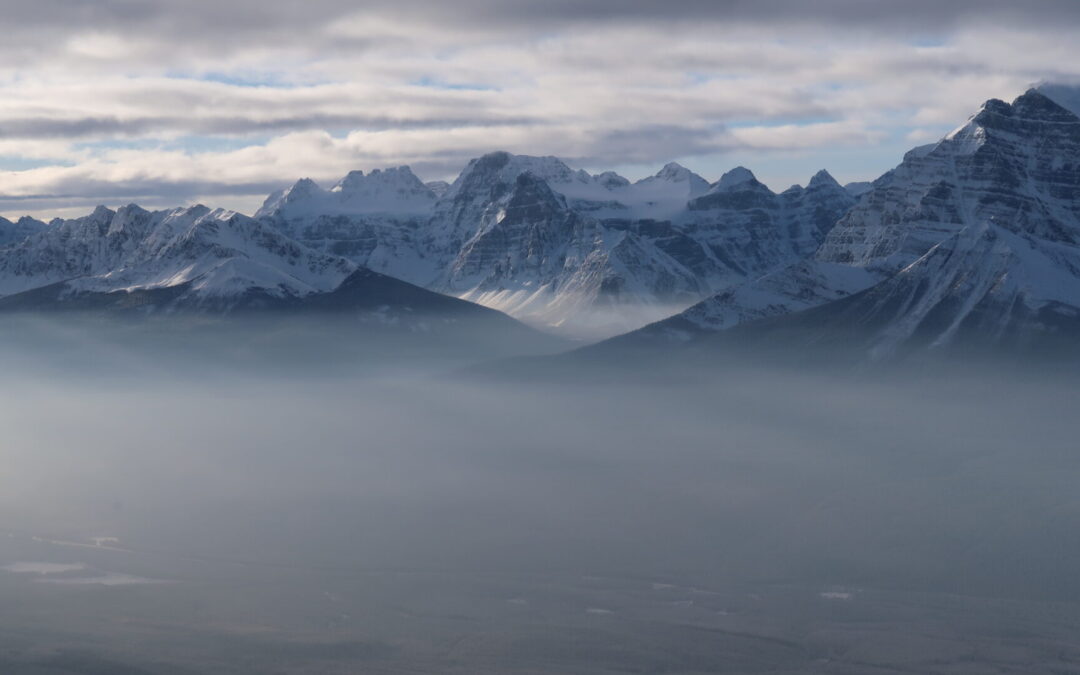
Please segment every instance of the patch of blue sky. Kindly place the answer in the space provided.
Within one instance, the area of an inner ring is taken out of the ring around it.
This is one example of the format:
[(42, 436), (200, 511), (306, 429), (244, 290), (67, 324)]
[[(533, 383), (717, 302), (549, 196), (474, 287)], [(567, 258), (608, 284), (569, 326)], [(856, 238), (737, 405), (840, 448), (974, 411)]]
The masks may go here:
[(927, 34), (923, 35), (917, 36), (909, 41), (912, 46), (924, 48), (936, 48), (946, 46), (948, 43), (944, 36)]
[(703, 84), (714, 81), (731, 81), (741, 79), (745, 76), (729, 73), (694, 71), (686, 71), (685, 75), (688, 81), (693, 84)]
[(410, 85), (415, 86), (449, 90), (474, 91), (499, 91), (498, 87), (492, 85), (488, 85), (477, 83), (452, 83), (427, 76), (409, 82)]
[(131, 150), (140, 151), (155, 150), (172, 152), (176, 151), (193, 154), (229, 152), (251, 146), (264, 145), (270, 141), (272, 137), (268, 135), (250, 136), (203, 136), (199, 135), (165, 139), (157, 138), (127, 139), (114, 139), (73, 144), (73, 150), (98, 154), (103, 154), (117, 150)]
[(803, 126), (808, 125), (830, 123), (840, 121), (841, 118), (837, 116), (790, 116), (786, 117), (773, 117), (754, 119), (737, 119), (724, 122), (725, 126), (729, 128), (764, 127), (781, 127), (793, 125)]
[(0, 171), (22, 171), (47, 167), (68, 167), (76, 165), (70, 161), (52, 158), (36, 158), (17, 156), (0, 156)]
[(165, 74), (167, 78), (173, 79), (192, 80), (225, 84), (230, 86), (250, 88), (266, 88), (289, 89), (297, 88), (301, 85), (285, 79), (281, 73), (271, 72), (216, 72), (194, 73), (173, 71)]

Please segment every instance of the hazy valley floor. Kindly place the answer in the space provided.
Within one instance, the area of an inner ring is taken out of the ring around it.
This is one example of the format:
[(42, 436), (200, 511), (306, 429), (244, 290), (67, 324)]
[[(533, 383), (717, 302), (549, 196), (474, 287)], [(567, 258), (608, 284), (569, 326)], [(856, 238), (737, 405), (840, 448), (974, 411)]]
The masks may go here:
[(8, 348), (3, 355), (6, 382), (0, 401), (0, 672), (39, 675), (242, 673), (1013, 673), (1080, 672), (1080, 539), (1075, 383), (1071, 378), (1023, 376), (1007, 369), (878, 376), (730, 366), (680, 382), (487, 382), (375, 369), (341, 373), (228, 366), (128, 368), (123, 377), (22, 359)]

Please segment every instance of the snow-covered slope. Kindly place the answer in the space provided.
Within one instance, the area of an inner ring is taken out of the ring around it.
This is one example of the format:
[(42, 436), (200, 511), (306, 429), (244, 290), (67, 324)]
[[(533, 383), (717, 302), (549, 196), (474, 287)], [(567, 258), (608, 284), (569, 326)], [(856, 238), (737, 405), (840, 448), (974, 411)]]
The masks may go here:
[(86, 217), (72, 220), (58, 220), (0, 255), (0, 296), (61, 283), (69, 293), (101, 293), (183, 287), (184, 293), (172, 299), (175, 304), (207, 305), (224, 309), (260, 296), (270, 298), (299, 297), (332, 289), (357, 268), (352, 262), (307, 248), (262, 223), (241, 214), (199, 206), (152, 213), (132, 204), (114, 212), (102, 206)]
[(309, 179), (301, 179), (290, 188), (275, 193), (268, 197), (255, 217), (279, 216), (288, 221), (299, 220), (326, 215), (390, 214), (394, 215), (425, 214), (430, 211), (437, 198), (432, 189), (419, 180), (406, 165), (401, 167), (374, 171), (366, 175), (361, 171), (352, 171), (331, 188), (325, 190)]
[(836, 311), (861, 322), (871, 339), (870, 353), (873, 358), (887, 358), (902, 350), (945, 347), (956, 341), (965, 344), (1007, 344), (1018, 347), (1066, 327), (1077, 337), (1080, 316), (1080, 248), (1053, 242), (986, 223), (967, 227), (931, 248), (925, 255), (890, 278), (838, 307)]
[(41, 231), (46, 227), (44, 222), (25, 216), (14, 222), (0, 217), (0, 249), (21, 243), (26, 238)]
[(472, 160), (451, 185), (423, 184), (406, 168), (369, 174), (352, 173), (335, 188), (325, 191), (307, 179), (269, 197), (257, 218), (312, 248), (348, 258), (359, 265), (432, 289), (495, 308), (532, 323), (579, 337), (596, 338), (631, 330), (681, 310), (716, 291), (798, 261), (808, 255), (854, 199), (823, 171), (806, 188), (796, 187), (780, 195), (773, 194), (743, 167), (730, 172), (714, 185), (684, 167), (671, 162), (654, 175), (633, 183), (611, 171), (594, 175), (570, 168), (558, 158), (494, 152)]
[(729, 328), (743, 322), (824, 306), (811, 316), (857, 325), (876, 336), (871, 348), (876, 356), (889, 354), (914, 341), (937, 347), (976, 333), (1002, 336), (1038, 332), (1048, 317), (1069, 317), (1080, 304), (1080, 123), (1079, 117), (1033, 89), (1009, 104), (991, 99), (968, 122), (936, 144), (911, 150), (900, 165), (876, 182), (826, 236), (813, 258), (724, 291), (671, 319), (646, 328), (645, 334), (685, 336)]
[(1057, 104), (1080, 117), (1080, 86), (1055, 83), (1044, 83), (1035, 88), (1035, 91), (1045, 96)]
[(438, 287), (444, 291), (506, 312), (533, 323), (556, 327), (574, 335), (592, 337), (618, 333), (671, 313), (673, 305), (690, 303), (701, 294), (701, 283), (682, 265), (638, 232), (610, 228), (568, 207), (566, 198), (552, 190), (548, 183), (528, 171), (517, 176), (512, 187), (492, 204), (498, 210), (481, 218), (481, 228), (465, 241), (459, 252), (449, 264)]
[(799, 260), (817, 247), (826, 231), (855, 201), (825, 173), (818, 174), (807, 189), (798, 188), (776, 196), (742, 167), (726, 175), (714, 186), (677, 164), (668, 164), (656, 175), (633, 184), (610, 172), (593, 176), (583, 171), (574, 171), (555, 158), (494, 153), (472, 161), (437, 206), (424, 247), (427, 260), (438, 260), (443, 271), (431, 287), (505, 311), (517, 317), (583, 337), (602, 337), (638, 327), (686, 307), (714, 291)]
[(681, 310), (718, 291), (797, 262), (808, 255), (854, 199), (823, 171), (808, 184), (775, 195), (744, 168), (733, 169), (713, 185), (686, 168), (671, 162), (654, 175), (634, 183), (610, 171), (595, 175), (571, 168), (555, 157), (535, 157), (496, 152), (472, 160), (451, 185), (425, 185), (406, 167), (365, 173), (352, 172), (328, 190), (305, 178), (269, 197), (254, 218), (200, 207), (150, 213), (132, 205), (115, 213), (103, 207), (86, 217), (43, 225), (0, 257), (0, 296), (62, 283), (66, 292), (97, 293), (184, 289), (180, 301), (235, 305), (239, 298), (295, 298), (326, 292), (360, 266), (434, 291), (463, 298), (578, 337), (599, 338), (631, 330)]
[(360, 265), (414, 283), (427, 285), (437, 273), (435, 266), (426, 261), (419, 246), (421, 234), (427, 224), (438, 197), (433, 189), (419, 180), (408, 167), (372, 171), (366, 175), (359, 171), (351, 172), (330, 189), (324, 189), (309, 179), (301, 179), (290, 188), (271, 194), (256, 214), (256, 218), (309, 247), (331, 254), (345, 257)]

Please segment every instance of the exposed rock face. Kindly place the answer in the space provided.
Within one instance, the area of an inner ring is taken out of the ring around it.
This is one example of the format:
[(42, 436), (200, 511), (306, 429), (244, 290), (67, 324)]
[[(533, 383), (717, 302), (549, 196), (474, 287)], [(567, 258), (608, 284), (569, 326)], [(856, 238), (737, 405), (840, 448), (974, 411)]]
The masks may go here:
[(152, 213), (133, 205), (114, 211), (101, 207), (85, 218), (52, 221), (47, 228), (0, 254), (0, 291), (4, 296), (63, 282), (72, 291), (105, 292), (185, 286), (185, 302), (196, 304), (213, 298), (216, 305), (225, 305), (253, 292), (273, 297), (296, 297), (333, 288), (357, 267), (349, 261), (309, 249), (261, 222), (236, 213), (199, 206)]
[(714, 185), (677, 163), (666, 164), (657, 174), (634, 183), (610, 171), (595, 175), (571, 169), (556, 157), (533, 157), (497, 152), (472, 160), (453, 183), (442, 190), (436, 201), (420, 194), (418, 180), (399, 179), (410, 187), (390, 191), (406, 197), (398, 213), (366, 206), (367, 202), (386, 203), (385, 190), (368, 190), (363, 198), (341, 201), (336, 193), (360, 194), (357, 184), (373, 178), (351, 174), (334, 189), (325, 192), (307, 180), (269, 198), (258, 216), (311, 247), (346, 257), (359, 264), (441, 292), (472, 300), (539, 324), (581, 336), (600, 337), (632, 329), (686, 307), (720, 289), (796, 261), (810, 254), (854, 199), (823, 171), (806, 187), (775, 195), (743, 167), (732, 171)]
[(0, 217), (0, 249), (22, 243), (28, 237), (45, 229), (46, 224), (36, 219), (24, 216), (15, 222)]
[(720, 290), (797, 262), (810, 254), (854, 199), (823, 171), (807, 185), (775, 195), (745, 168), (734, 169), (712, 185), (686, 168), (671, 162), (654, 175), (633, 183), (610, 171), (596, 175), (571, 169), (559, 159), (497, 152), (472, 160), (452, 185), (425, 185), (406, 167), (365, 173), (353, 171), (328, 190), (305, 178), (269, 197), (254, 218), (200, 208), (151, 213), (130, 205), (115, 213), (103, 207), (86, 218), (55, 222), (24, 240), (0, 263), (0, 296), (60, 282), (88, 292), (180, 286), (218, 298), (257, 291), (271, 297), (321, 293), (359, 266), (436, 291), (474, 301), (532, 322), (584, 337), (606, 337), (673, 314)]
[(352, 172), (327, 191), (309, 179), (302, 179), (290, 188), (270, 195), (255, 217), (309, 247), (331, 254), (345, 257), (360, 265), (415, 283), (428, 283), (436, 273), (435, 267), (421, 258), (420, 235), (438, 198), (434, 190), (420, 181), (407, 166), (393, 169), (377, 170), (365, 175), (359, 171)]
[(913, 149), (898, 168), (872, 189), (832, 231), (816, 257), (820, 260), (869, 267), (892, 273), (912, 262), (940, 241), (967, 226), (987, 222), (1017, 233), (1074, 244), (1080, 233), (1080, 164), (1080, 119), (1033, 89), (1009, 104), (996, 100), (988, 101), (969, 122), (932, 147)]
[(991, 99), (967, 123), (936, 144), (911, 150), (897, 168), (880, 178), (824, 237), (824, 241), (812, 258), (721, 292), (672, 319), (644, 329), (647, 333), (688, 337), (698, 332), (722, 330), (747, 321), (824, 306), (811, 315), (820, 325), (826, 318), (865, 331), (870, 354), (882, 358), (914, 346), (940, 348), (959, 341), (1006, 342), (1075, 324), (1080, 304), (1080, 117), (1033, 89), (1009, 104)]

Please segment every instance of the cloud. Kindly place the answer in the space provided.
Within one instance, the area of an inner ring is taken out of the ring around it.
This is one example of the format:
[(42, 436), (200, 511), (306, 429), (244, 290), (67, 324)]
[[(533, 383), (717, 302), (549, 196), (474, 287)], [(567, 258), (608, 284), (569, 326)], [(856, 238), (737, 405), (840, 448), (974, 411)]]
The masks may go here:
[[(736, 154), (741, 164), (789, 153), (827, 153), (831, 171), (851, 174), (837, 148), (880, 148), (874, 171), (894, 166), (904, 149), (889, 139), (928, 139), (958, 125), (988, 97), (1011, 98), (1036, 80), (1080, 77), (1080, 46), (1072, 37), (1080, 20), (1080, 3), (933, 2), (882, 3), (847, 0), (751, 2), (719, 0), (530, 2), (495, 0), (360, 2), (352, 0), (191, 0), (182, 4), (163, 0), (44, 0), (32, 4), (1, 0), (11, 30), (0, 47), (0, 168), (17, 169), (0, 174), (0, 213), (18, 214), (18, 205), (39, 210), (98, 200), (228, 199), (224, 206), (249, 208), (267, 187), (285, 185), (303, 175), (330, 181), (348, 170), (409, 163), (424, 177), (452, 177), (469, 158), (494, 149), (562, 155), (578, 167), (652, 167), (677, 158), (719, 175)], [(762, 174), (765, 181), (785, 185), (800, 177)], [(863, 152), (856, 177), (873, 178)]]

